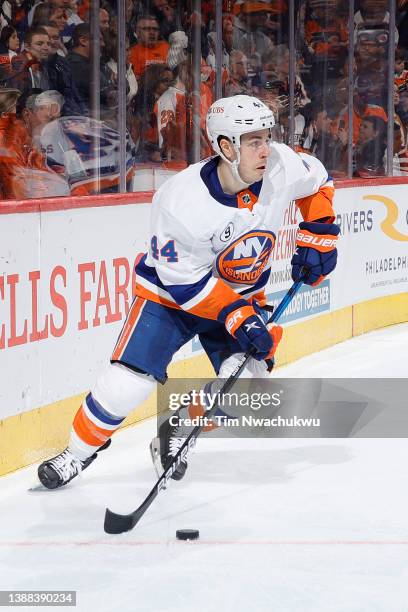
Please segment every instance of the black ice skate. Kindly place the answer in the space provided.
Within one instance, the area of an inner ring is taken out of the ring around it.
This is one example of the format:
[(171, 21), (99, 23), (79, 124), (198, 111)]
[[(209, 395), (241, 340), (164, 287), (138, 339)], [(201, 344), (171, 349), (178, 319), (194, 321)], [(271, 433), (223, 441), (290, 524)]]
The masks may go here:
[(67, 449), (56, 456), (40, 464), (38, 471), (38, 477), (42, 485), (47, 489), (57, 489), (67, 484), (84, 470), (96, 459), (99, 452), (109, 447), (112, 439), (108, 439), (106, 443), (102, 446), (90, 457), (86, 460), (82, 461), (77, 458)]
[[(165, 420), (159, 427), (158, 436), (151, 441), (150, 450), (154, 466), (157, 474), (159, 478), (167, 468), (173, 458), (177, 453), (184, 442), (186, 437), (191, 429), (187, 432), (185, 428), (179, 424), (179, 417), (178, 410), (171, 415), (172, 425), (170, 423), (170, 419)], [(172, 474), (171, 478), (175, 480), (180, 480), (183, 478), (188, 466), (187, 461), (182, 461)]]

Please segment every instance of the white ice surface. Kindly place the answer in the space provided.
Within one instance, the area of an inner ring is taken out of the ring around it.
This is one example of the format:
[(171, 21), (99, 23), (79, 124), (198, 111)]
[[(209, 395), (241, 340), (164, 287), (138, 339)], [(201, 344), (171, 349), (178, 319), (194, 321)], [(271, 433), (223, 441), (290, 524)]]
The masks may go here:
[[(35, 472), (34, 466), (0, 479), (1, 518), (0, 529), (0, 589), (77, 590), (77, 608), (82, 612), (253, 612), (408, 612), (408, 442), (403, 439), (200, 439), (196, 452), (189, 459), (189, 468), (185, 480), (173, 483), (154, 503), (133, 531), (116, 537), (103, 533), (103, 519), (106, 506), (117, 512), (129, 512), (139, 505), (155, 481), (147, 446), (156, 428), (153, 420), (118, 433), (110, 450), (102, 454), (81, 479), (56, 492), (26, 493)], [(280, 376), (367, 376), (407, 376), (408, 325), (400, 325), (351, 340), (278, 371)], [(175, 531), (180, 528), (199, 528), (201, 538), (195, 543), (176, 542)]]

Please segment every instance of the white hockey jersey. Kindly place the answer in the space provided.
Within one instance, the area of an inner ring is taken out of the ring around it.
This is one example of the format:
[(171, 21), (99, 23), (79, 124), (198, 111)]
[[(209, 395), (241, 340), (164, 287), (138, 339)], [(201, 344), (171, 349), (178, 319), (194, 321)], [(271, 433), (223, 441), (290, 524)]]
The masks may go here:
[(136, 294), (172, 308), (179, 308), (201, 317), (217, 319), (221, 310), (242, 297), (248, 298), (260, 292), (268, 280), (270, 272), (270, 261), (277, 234), (283, 222), (284, 212), (291, 200), (296, 200), (305, 221), (334, 219), (332, 205), (333, 185), (320, 161), (306, 154), (297, 154), (284, 144), (272, 143), (264, 178), (237, 195), (228, 195), (222, 191), (217, 172), (218, 156), (190, 166), (165, 183), (153, 197), (150, 234), (150, 249), (136, 267)]

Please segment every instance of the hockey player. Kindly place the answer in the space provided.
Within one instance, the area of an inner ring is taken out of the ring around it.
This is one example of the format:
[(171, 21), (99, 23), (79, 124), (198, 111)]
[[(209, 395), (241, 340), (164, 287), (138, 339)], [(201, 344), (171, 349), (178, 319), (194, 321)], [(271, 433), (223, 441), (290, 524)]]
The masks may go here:
[[(130, 411), (149, 396), (157, 381), (165, 384), (167, 367), (176, 351), (197, 334), (218, 376), (226, 378), (243, 352), (253, 348), (255, 355), (246, 368), (245, 375), (268, 376), (266, 360), (272, 359), (282, 334), (281, 328), (275, 325), (270, 332), (258, 314), (265, 301), (263, 289), (270, 275), (270, 257), (289, 201), (296, 200), (303, 218), (297, 237), (297, 249), (292, 259), (292, 277), (296, 279), (307, 271), (306, 284), (315, 285), (334, 269), (337, 257), (336, 244), (339, 228), (335, 223), (332, 205), (333, 185), (320, 161), (305, 154), (297, 154), (285, 145), (271, 142), (270, 133), (274, 125), (273, 113), (262, 102), (251, 96), (239, 95), (215, 101), (207, 113), (207, 132), (216, 156), (192, 165), (175, 176), (156, 192), (153, 200), (148, 252), (137, 266), (136, 295), (108, 365), (75, 416), (68, 446), (62, 453), (40, 465), (38, 472), (41, 483), (49, 489), (65, 485), (92, 462)], [(166, 421), (160, 429), (160, 457), (163, 468), (176, 453), (182, 441), (178, 427)], [(172, 477), (179, 480), (184, 474), (187, 464), (182, 463)]]

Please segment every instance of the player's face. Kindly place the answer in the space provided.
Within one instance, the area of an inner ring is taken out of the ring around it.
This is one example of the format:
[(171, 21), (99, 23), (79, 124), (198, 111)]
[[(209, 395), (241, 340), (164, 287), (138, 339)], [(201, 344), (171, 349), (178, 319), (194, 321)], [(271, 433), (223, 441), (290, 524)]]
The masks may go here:
[(270, 133), (268, 129), (264, 129), (256, 132), (245, 134), (241, 137), (240, 156), (239, 171), (240, 175), (245, 182), (251, 184), (262, 179), (266, 166), (267, 158), (269, 153), (270, 137)]

